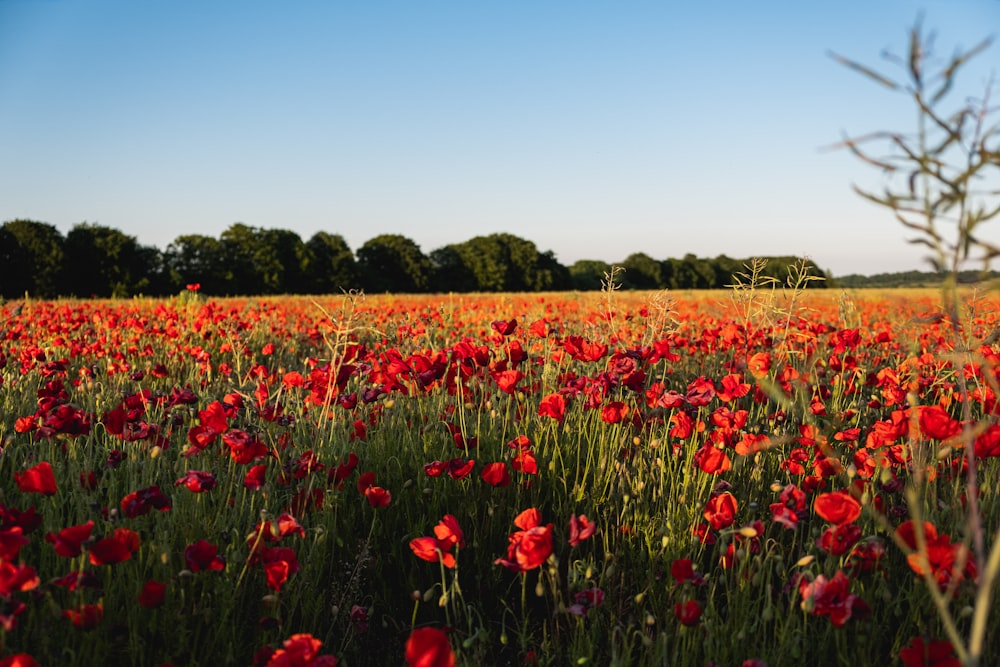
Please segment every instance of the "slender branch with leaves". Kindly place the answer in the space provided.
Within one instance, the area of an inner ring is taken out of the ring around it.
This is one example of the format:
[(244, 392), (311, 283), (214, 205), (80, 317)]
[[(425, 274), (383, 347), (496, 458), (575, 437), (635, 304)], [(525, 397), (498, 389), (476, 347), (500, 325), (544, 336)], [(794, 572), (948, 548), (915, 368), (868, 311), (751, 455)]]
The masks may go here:
[[(983, 271), (1000, 252), (1000, 247), (983, 237), (984, 224), (1000, 215), (1000, 109), (991, 102), (993, 76), (985, 84), (982, 96), (967, 98), (948, 111), (959, 74), (972, 59), (992, 46), (990, 38), (965, 51), (959, 50), (942, 64), (934, 55), (934, 35), (923, 30), (919, 20), (911, 31), (907, 57), (885, 54), (886, 61), (904, 71), (900, 81), (838, 54), (830, 54), (837, 61), (891, 91), (911, 98), (916, 112), (916, 129), (912, 132), (880, 131), (857, 137), (846, 137), (837, 145), (885, 173), (887, 184), (881, 193), (854, 186), (857, 194), (890, 210), (902, 225), (916, 234), (909, 242), (927, 247), (931, 265), (943, 275), (942, 317), (949, 325), (955, 367), (985, 363), (978, 351), (987, 341), (973, 340), (964, 320), (956, 275), (971, 262), (979, 262)], [(966, 469), (966, 509), (965, 544), (972, 544), (972, 557), (979, 575), (968, 638), (959, 637), (960, 626), (946, 596), (940, 594), (929, 580), (932, 596), (943, 626), (964, 666), (983, 665), (987, 620), (1000, 570), (1000, 530), (985, 526), (980, 505), (974, 439), (983, 426), (973, 418), (973, 406), (966, 375), (960, 372), (955, 374), (963, 426), (960, 442), (964, 446)], [(922, 471), (914, 471), (908, 496), (912, 516), (919, 517), (922, 504)], [(916, 558), (927, 564), (927, 542), (919, 535)], [(887, 145), (888, 155), (876, 154), (871, 144)], [(910, 444), (915, 450), (923, 445), (918, 442)], [(991, 533), (992, 544), (988, 544), (987, 532)]]

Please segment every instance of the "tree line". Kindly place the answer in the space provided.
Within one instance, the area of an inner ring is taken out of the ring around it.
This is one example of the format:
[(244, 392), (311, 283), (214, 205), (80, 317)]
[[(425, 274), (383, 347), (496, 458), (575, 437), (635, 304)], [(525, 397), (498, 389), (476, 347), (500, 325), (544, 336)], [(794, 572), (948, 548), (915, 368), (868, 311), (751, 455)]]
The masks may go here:
[[(179, 236), (164, 249), (140, 244), (137, 239), (111, 227), (90, 223), (78, 223), (65, 235), (49, 223), (20, 219), (5, 222), (0, 229), (0, 295), (8, 299), (29, 295), (37, 298), (158, 296), (174, 294), (196, 283), (204, 294), (219, 295), (326, 294), (358, 289), (371, 293), (524, 292), (600, 289), (611, 264), (600, 260), (580, 260), (567, 267), (559, 263), (552, 251), (539, 251), (533, 242), (507, 233), (479, 236), (424, 253), (414, 241), (400, 234), (379, 234), (353, 251), (341, 235), (320, 231), (304, 241), (296, 232), (234, 224), (216, 237), (199, 234)], [(745, 271), (749, 261), (721, 256), (709, 260), (688, 254), (682, 258), (657, 260), (640, 251), (615, 264), (625, 269), (615, 280), (624, 289), (708, 289), (732, 285), (734, 275)], [(770, 257), (761, 273), (784, 282), (797, 257)], [(811, 275), (823, 276), (823, 271), (810, 262)]]

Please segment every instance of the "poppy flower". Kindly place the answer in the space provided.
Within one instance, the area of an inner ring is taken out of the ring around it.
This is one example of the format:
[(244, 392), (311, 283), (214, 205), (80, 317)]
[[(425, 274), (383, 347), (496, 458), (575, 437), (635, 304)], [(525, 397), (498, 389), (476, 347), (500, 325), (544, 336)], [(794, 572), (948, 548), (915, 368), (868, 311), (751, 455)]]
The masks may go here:
[(832, 555), (837, 556), (841, 556), (854, 546), (860, 539), (862, 535), (862, 531), (856, 524), (850, 523), (843, 524), (829, 527), (822, 533), (817, 541), (818, 546), (823, 550)]
[(364, 490), (364, 494), (370, 506), (374, 508), (384, 508), (390, 505), (392, 497), (390, 492), (382, 487), (378, 486), (370, 486)]
[(0, 530), (0, 560), (5, 560), (9, 561), (14, 560), (22, 547), (28, 544), (31, 541), (23, 535), (23, 529), (18, 525), (6, 530)]
[(541, 514), (535, 507), (524, 511), (515, 518), (514, 522), (516, 526), (523, 529), (509, 535), (508, 555), (506, 559), (498, 558), (494, 562), (514, 571), (523, 572), (539, 567), (547, 560), (553, 549), (552, 538), (553, 525), (551, 523), (544, 526), (541, 525)]
[(188, 470), (183, 477), (175, 481), (174, 486), (184, 485), (191, 491), (195, 493), (200, 493), (209, 491), (216, 487), (216, 477), (211, 473), (198, 470)]
[(492, 486), (497, 487), (505, 487), (510, 485), (511, 480), (507, 465), (505, 462), (495, 462), (485, 465), (480, 474), (483, 480)]
[(449, 553), (450, 544), (435, 537), (426, 536), (415, 538), (409, 542), (409, 547), (415, 556), (423, 560), (434, 563), (439, 562), (445, 567), (452, 569), (456, 566), (457, 562), (453, 554)]
[(456, 658), (447, 636), (442, 630), (431, 627), (415, 628), (405, 643), (405, 657), (408, 667), (454, 667)]
[(593, 535), (596, 530), (596, 523), (590, 521), (586, 515), (571, 515), (569, 521), (569, 533), (568, 542), (570, 546), (577, 546), (580, 542), (589, 538)]
[(22, 472), (14, 472), (15, 481), (20, 491), (24, 493), (36, 493), (51, 496), (57, 492), (56, 481), (51, 466), (47, 461), (43, 461), (35, 466)]
[(513, 318), (505, 321), (503, 320), (492, 321), (491, 328), (504, 337), (511, 335), (516, 329), (518, 324), (517, 319)]
[(466, 545), (463, 532), (456, 518), (450, 514), (446, 514), (438, 523), (434, 528), (435, 536), (440, 540), (450, 546), (456, 546), (464, 549)]
[(518, 451), (511, 463), (514, 470), (530, 475), (536, 475), (538, 471), (537, 461), (535, 455), (530, 448), (525, 448)]
[(263, 487), (267, 470), (266, 464), (257, 464), (250, 468), (244, 477), (243, 484), (244, 488), (255, 491), (259, 490)]
[(692, 626), (697, 625), (700, 619), (702, 612), (700, 604), (695, 600), (687, 600), (675, 604), (674, 609), (675, 617), (683, 624), (687, 626)]
[(723, 492), (712, 496), (707, 503), (703, 514), (705, 519), (712, 528), (716, 530), (721, 530), (733, 524), (738, 507), (738, 503), (733, 495), (727, 492)]
[(140, 537), (136, 532), (126, 528), (116, 528), (112, 535), (96, 542), (90, 547), (88, 559), (90, 563), (96, 566), (112, 565), (129, 560), (140, 547)]
[(560, 394), (556, 393), (545, 396), (540, 402), (537, 414), (543, 417), (548, 417), (560, 423), (565, 419), (566, 405), (565, 398)]
[(217, 555), (218, 547), (203, 539), (195, 542), (185, 548), (184, 555), (187, 568), (193, 572), (210, 571), (222, 571), (225, 567), (225, 561), (221, 556)]
[(82, 551), (82, 543), (89, 539), (94, 525), (94, 521), (88, 521), (87, 523), (65, 528), (56, 533), (48, 533), (45, 537), (46, 541), (52, 543), (54, 549), (57, 555), (68, 558), (79, 556)]
[(166, 583), (160, 582), (152, 579), (146, 581), (139, 595), (138, 601), (141, 606), (147, 609), (152, 609), (161, 606), (164, 602), (166, 587)]
[(40, 582), (38, 575), (33, 567), (26, 565), (19, 566), (7, 561), (4, 561), (0, 563), (0, 596), (8, 597), (15, 592), (19, 592), (32, 590), (38, 586)]
[(158, 485), (152, 486), (137, 490), (126, 495), (122, 500), (120, 504), (122, 511), (127, 518), (134, 518), (146, 514), (153, 509), (160, 511), (167, 511), (171, 509), (171, 500), (163, 494)]
[(88, 604), (81, 604), (74, 608), (62, 611), (62, 616), (69, 619), (76, 628), (83, 630), (90, 630), (98, 626), (103, 618), (103, 604), (92, 605)]
[(318, 655), (323, 643), (308, 633), (294, 634), (283, 642), (283, 647), (273, 652), (265, 667), (336, 667), (339, 661), (332, 655)]
[(19, 653), (0, 659), (0, 667), (40, 667), (39, 663), (29, 654), (23, 653)]
[(814, 509), (819, 516), (830, 523), (841, 525), (854, 522), (861, 515), (861, 505), (855, 498), (844, 492), (833, 492), (831, 493), (823, 493), (816, 497), (814, 504)]
[(900, 650), (899, 657), (903, 667), (961, 667), (962, 663), (955, 655), (955, 651), (951, 642), (944, 640), (927, 639), (919, 636), (912, 638), (905, 647)]
[(297, 559), (297, 554), (291, 549), (287, 547), (271, 547), (263, 550), (261, 557), (266, 576), (266, 585), (273, 590), (280, 592), (282, 587), (287, 581), (289, 576), (296, 573), (300, 570), (300, 565)]
[(819, 616), (823, 615), (828, 616), (834, 627), (840, 628), (853, 617), (866, 616), (870, 608), (862, 599), (850, 592), (850, 579), (839, 569), (831, 580), (821, 574), (816, 576), (811, 582), (803, 578), (800, 582), (799, 589), (802, 599), (801, 608), (809, 613)]

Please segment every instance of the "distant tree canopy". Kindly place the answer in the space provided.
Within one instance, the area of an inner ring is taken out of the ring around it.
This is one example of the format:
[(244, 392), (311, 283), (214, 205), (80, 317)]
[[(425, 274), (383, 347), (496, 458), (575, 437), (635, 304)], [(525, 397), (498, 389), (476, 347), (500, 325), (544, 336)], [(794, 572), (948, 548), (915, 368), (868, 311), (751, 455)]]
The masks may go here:
[[(506, 233), (478, 236), (424, 253), (413, 240), (398, 234), (383, 234), (370, 239), (353, 252), (341, 235), (320, 230), (305, 242), (293, 230), (257, 228), (236, 222), (216, 237), (197, 234), (179, 236), (163, 250), (139, 244), (136, 239), (110, 227), (84, 222), (73, 227), (64, 237), (54, 225), (28, 220), (11, 220), (0, 226), (0, 296), (5, 298), (75, 296), (119, 297), (174, 294), (196, 283), (204, 294), (221, 295), (325, 294), (360, 289), (373, 293), (482, 292), (527, 292), (600, 289), (613, 267), (603, 260), (580, 260), (568, 267), (560, 264), (552, 251), (539, 251), (534, 242)], [(642, 290), (724, 288), (734, 283), (734, 275), (746, 271), (750, 262), (721, 255), (711, 260), (688, 254), (680, 258), (657, 259), (644, 252), (635, 252), (619, 262), (614, 281), (624, 289)], [(790, 268), (801, 261), (793, 257), (767, 257), (761, 274), (785, 283)], [(825, 277), (822, 271), (810, 262), (811, 275)], [(826, 287), (826, 282), (812, 282), (813, 287)]]

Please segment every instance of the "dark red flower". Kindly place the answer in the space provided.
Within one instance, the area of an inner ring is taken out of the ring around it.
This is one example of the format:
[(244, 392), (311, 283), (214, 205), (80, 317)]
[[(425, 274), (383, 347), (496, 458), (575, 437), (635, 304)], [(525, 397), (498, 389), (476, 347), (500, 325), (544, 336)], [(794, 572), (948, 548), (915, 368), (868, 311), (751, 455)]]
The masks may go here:
[(31, 590), (35, 588), (39, 585), (40, 581), (34, 568), (30, 566), (24, 565), (19, 566), (6, 561), (0, 562), (0, 596), (8, 597), (14, 593)]
[(802, 599), (801, 608), (807, 612), (817, 616), (822, 615), (828, 616), (834, 627), (841, 627), (851, 618), (867, 615), (870, 607), (859, 597), (850, 593), (850, 580), (842, 570), (838, 570), (832, 579), (828, 579), (820, 573), (812, 582), (802, 578), (799, 584), (799, 589)]
[(695, 600), (687, 600), (682, 603), (676, 603), (674, 609), (674, 613), (677, 619), (683, 624), (689, 626), (697, 625), (700, 619), (702, 611), (700, 604)]
[(562, 424), (565, 417), (566, 405), (565, 398), (560, 394), (556, 393), (545, 396), (540, 402), (537, 415), (551, 418)]
[(225, 562), (223, 558), (217, 554), (219, 548), (205, 540), (199, 540), (185, 548), (184, 554), (186, 563), (189, 570), (193, 572), (210, 571), (222, 571), (225, 567)]
[(140, 547), (140, 537), (136, 532), (126, 528), (116, 528), (112, 535), (98, 541), (91, 546), (89, 552), (89, 562), (96, 566), (112, 565), (129, 560)]
[(69, 619), (76, 628), (83, 630), (89, 630), (98, 626), (103, 618), (103, 605), (99, 603), (95, 605), (87, 604), (81, 604), (74, 608), (62, 611), (62, 616)]
[(166, 583), (161, 582), (154, 580), (147, 580), (144, 585), (138, 599), (140, 606), (148, 609), (152, 609), (160, 606), (164, 603), (166, 587)]
[(206, 492), (215, 488), (217, 482), (215, 476), (211, 473), (198, 470), (189, 470), (179, 479), (175, 481), (174, 486), (184, 485), (191, 491), (197, 493)]
[(370, 486), (365, 489), (364, 494), (370, 506), (376, 508), (386, 508), (391, 502), (391, 493), (382, 487), (378, 486)]
[(61, 530), (57, 533), (48, 533), (45, 537), (46, 541), (52, 543), (57, 555), (68, 558), (79, 556), (82, 551), (82, 543), (86, 541), (90, 538), (94, 524), (93, 520), (86, 523), (69, 527)]
[(919, 636), (912, 638), (908, 644), (900, 650), (899, 657), (903, 667), (961, 667), (962, 663), (955, 655), (954, 647), (949, 641), (928, 639)]
[(323, 643), (310, 634), (302, 633), (293, 635), (283, 642), (283, 648), (273, 651), (265, 667), (337, 667), (338, 659), (332, 655), (318, 655)]
[(135, 518), (145, 514), (154, 509), (161, 511), (168, 511), (171, 507), (171, 500), (163, 494), (158, 485), (152, 486), (137, 490), (125, 496), (120, 503), (121, 508), (126, 518)]

